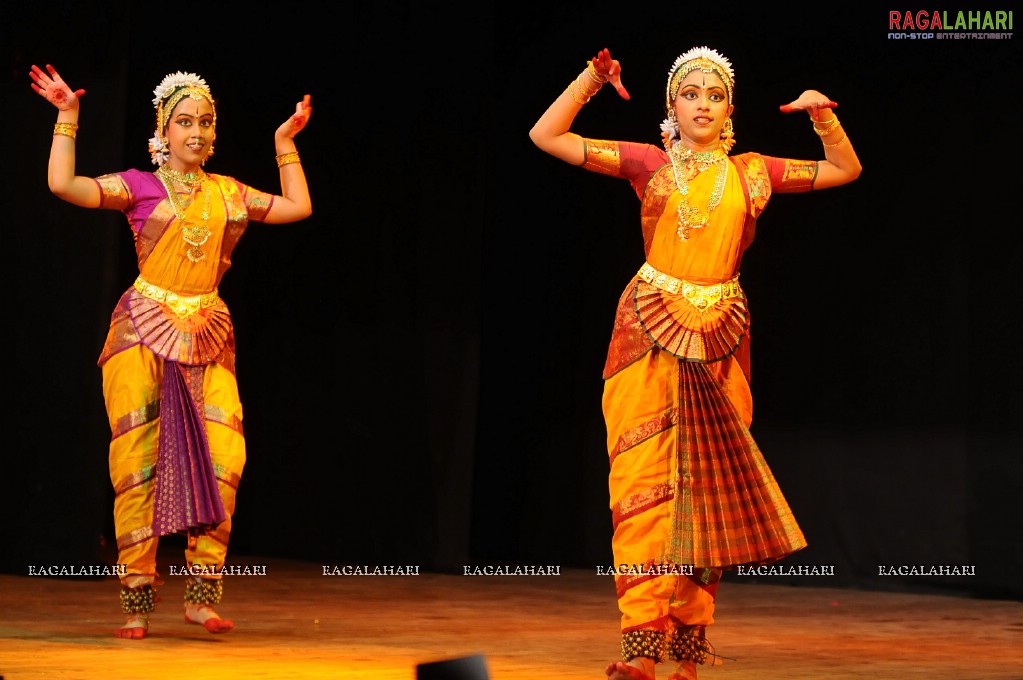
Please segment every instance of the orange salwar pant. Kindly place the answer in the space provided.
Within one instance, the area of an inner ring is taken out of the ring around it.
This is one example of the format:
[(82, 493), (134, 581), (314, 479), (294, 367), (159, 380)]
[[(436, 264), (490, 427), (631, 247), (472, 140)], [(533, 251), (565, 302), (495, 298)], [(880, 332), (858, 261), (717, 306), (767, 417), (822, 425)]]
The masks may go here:
[[(611, 466), (609, 480), (610, 502), (614, 520), (613, 551), (616, 568), (640, 565), (691, 567), (692, 577), (677, 573), (649, 576), (617, 575), (616, 586), (623, 633), (643, 628), (668, 632), (680, 627), (712, 625), (719, 570), (708, 565), (678, 565), (673, 549), (673, 502), (679, 465), (676, 427), (678, 420), (678, 358), (655, 348), (605, 381), (603, 403)], [(746, 346), (744, 342), (735, 356), (708, 366), (747, 426), (752, 417), (752, 403), (746, 370)]]
[[(109, 453), (110, 478), (115, 490), (114, 515), (119, 564), (126, 568), (121, 583), (131, 588), (158, 582), (157, 559), (158, 538), (152, 531), (155, 475), (159, 443), (161, 381), (164, 361), (140, 344), (112, 356), (102, 366), (103, 392), (112, 435)], [(238, 483), (245, 463), (245, 445), (242, 428), (242, 411), (235, 375), (215, 362), (205, 367), (203, 383), (206, 428), (213, 466), (227, 519), (214, 529), (199, 537), (194, 546), (185, 549), (187, 566), (223, 567), (226, 556)]]

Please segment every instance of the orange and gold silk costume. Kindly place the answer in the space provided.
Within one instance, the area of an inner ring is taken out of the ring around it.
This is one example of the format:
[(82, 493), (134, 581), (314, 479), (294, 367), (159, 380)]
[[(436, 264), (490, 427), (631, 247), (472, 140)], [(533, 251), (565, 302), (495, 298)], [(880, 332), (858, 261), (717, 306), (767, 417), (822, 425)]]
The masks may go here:
[[(103, 372), (103, 393), (112, 434), (109, 457), (110, 476), (115, 491), (114, 514), (119, 563), (127, 568), (121, 582), (132, 588), (158, 580), (156, 560), (158, 537), (154, 531), (156, 472), (160, 455), (161, 387), (166, 370), (181, 370), (193, 403), (203, 422), (213, 471), (226, 518), (191, 540), (185, 554), (189, 566), (222, 567), (226, 556), (236, 492), (245, 461), (242, 410), (236, 382), (234, 336), (229, 310), (216, 290), (231, 261), (231, 254), (250, 220), (263, 220), (272, 205), (272, 196), (250, 188), (229, 177), (209, 175), (193, 202), (187, 186), (175, 184), (186, 223), (208, 225), (209, 237), (201, 246), (203, 259), (188, 258), (189, 245), (182, 237), (182, 227), (166, 188), (154, 174), (131, 170), (97, 178), (103, 208), (123, 211), (133, 229), (140, 277), (121, 297), (113, 313), (107, 338), (98, 362)], [(210, 191), (208, 204), (197, 198)]]
[[(749, 311), (738, 278), (741, 257), (752, 241), (757, 220), (773, 192), (809, 191), (817, 164), (745, 153), (727, 160), (724, 190), (706, 225), (680, 237), (678, 207), (682, 199), (668, 153), (652, 145), (587, 139), (585, 169), (629, 180), (641, 202), (641, 223), (647, 262), (625, 288), (617, 310), (605, 368), (603, 404), (610, 460), (609, 492), (614, 528), (613, 547), (622, 631), (652, 630), (666, 633), (713, 624), (714, 598), (722, 569), (777, 560), (805, 546), (805, 540), (779, 488), (749, 432), (753, 409), (749, 381)], [(718, 169), (711, 167), (688, 180), (688, 203), (703, 208), (708, 206)], [(670, 574), (655, 573), (671, 565)]]

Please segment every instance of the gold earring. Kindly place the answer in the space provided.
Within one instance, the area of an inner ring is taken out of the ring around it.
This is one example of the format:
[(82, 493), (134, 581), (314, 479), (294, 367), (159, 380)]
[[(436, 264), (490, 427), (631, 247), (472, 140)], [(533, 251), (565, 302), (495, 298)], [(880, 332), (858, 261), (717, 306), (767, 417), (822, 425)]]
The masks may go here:
[(724, 123), (720, 132), (719, 137), (721, 141), (720, 146), (725, 153), (729, 152), (734, 144), (734, 129), (732, 120), (729, 116)]

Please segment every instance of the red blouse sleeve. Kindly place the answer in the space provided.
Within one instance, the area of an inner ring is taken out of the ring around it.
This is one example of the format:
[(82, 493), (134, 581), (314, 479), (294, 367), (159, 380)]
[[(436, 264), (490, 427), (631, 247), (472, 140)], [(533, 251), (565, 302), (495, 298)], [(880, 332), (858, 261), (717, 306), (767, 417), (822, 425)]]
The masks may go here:
[(818, 161), (797, 160), (765, 156), (761, 156), (767, 165), (772, 191), (780, 193), (794, 193), (810, 191), (818, 170)]
[(591, 171), (625, 179), (629, 181), (638, 197), (642, 198), (644, 190), (649, 180), (658, 169), (668, 162), (667, 154), (656, 146), (641, 143), (604, 140), (584, 139), (586, 159), (581, 167)]

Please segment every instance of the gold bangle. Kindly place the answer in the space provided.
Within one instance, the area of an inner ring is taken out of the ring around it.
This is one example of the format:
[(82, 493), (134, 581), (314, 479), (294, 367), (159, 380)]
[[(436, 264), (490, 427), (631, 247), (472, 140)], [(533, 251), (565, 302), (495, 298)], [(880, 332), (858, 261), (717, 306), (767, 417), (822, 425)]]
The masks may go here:
[(582, 95), (588, 99), (599, 92), (602, 86), (598, 84), (595, 88), (591, 89), (582, 81), (582, 74), (581, 72), (574, 82)]
[(79, 126), (75, 123), (55, 123), (53, 133), (55, 135), (62, 135), (67, 136), (73, 139), (76, 139), (76, 134)]
[(568, 85), (567, 90), (571, 98), (578, 104), (582, 106), (588, 103), (589, 99), (590, 98), (582, 99), (575, 90), (576, 81), (573, 81)]
[(825, 127), (822, 128), (817, 126), (819, 121), (814, 121), (813, 128), (818, 135), (823, 137), (831, 133), (841, 124), (838, 120), (837, 115), (824, 122)]
[(278, 168), (280, 168), (288, 164), (301, 162), (298, 152), (289, 152), (275, 156)]
[(832, 144), (823, 143), (824, 148), (831, 148), (836, 147), (847, 139), (847, 135), (843, 133), (843, 137), (839, 141)]
[(596, 82), (601, 85), (607, 82), (608, 80), (607, 76), (602, 76), (596, 73), (595, 68), (593, 65), (592, 60), (587, 62), (587, 74)]

